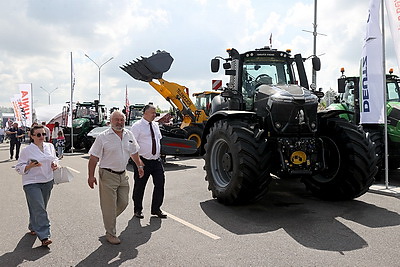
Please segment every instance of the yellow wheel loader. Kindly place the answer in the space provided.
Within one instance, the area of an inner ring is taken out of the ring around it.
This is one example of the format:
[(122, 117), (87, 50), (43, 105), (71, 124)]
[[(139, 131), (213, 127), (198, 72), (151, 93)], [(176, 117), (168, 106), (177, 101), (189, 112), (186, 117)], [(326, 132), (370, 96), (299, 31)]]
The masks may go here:
[(193, 103), (189, 95), (189, 88), (176, 83), (170, 82), (162, 78), (163, 74), (169, 70), (173, 60), (172, 56), (167, 51), (158, 51), (149, 57), (143, 57), (120, 67), (123, 70), (136, 80), (147, 82), (170, 103), (173, 108), (177, 113), (178, 118), (176, 123), (169, 129), (172, 131), (181, 132), (187, 139), (195, 141), (199, 149), (201, 145), (201, 139), (204, 126), (211, 108), (211, 101), (215, 96), (221, 93), (217, 91), (207, 91), (193, 94), (196, 99), (196, 103)]

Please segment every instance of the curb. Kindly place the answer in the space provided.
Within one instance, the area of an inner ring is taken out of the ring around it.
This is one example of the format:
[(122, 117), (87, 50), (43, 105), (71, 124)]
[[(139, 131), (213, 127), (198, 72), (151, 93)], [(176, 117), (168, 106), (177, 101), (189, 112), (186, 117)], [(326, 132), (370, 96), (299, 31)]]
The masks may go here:
[(388, 186), (387, 188), (385, 184), (375, 184), (371, 186), (370, 187), (368, 192), (385, 195), (400, 198), (400, 187), (392, 186)]

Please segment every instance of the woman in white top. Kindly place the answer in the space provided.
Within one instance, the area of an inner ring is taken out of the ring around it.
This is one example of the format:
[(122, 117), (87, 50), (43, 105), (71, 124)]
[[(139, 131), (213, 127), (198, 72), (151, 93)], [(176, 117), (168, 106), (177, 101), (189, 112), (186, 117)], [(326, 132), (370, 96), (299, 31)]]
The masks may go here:
[[(52, 142), (54, 146), (55, 148), (56, 146), (57, 140), (59, 131), (63, 132), (63, 128), (59, 126), (59, 122), (55, 122), (54, 128), (53, 129), (51, 133), (51, 136)], [(60, 156), (59, 154), (58, 156)]]
[(17, 164), (15, 168), (18, 173), (22, 175), (22, 179), (23, 187), (26, 197), (30, 216), (29, 221), (29, 234), (38, 236), (42, 243), (42, 246), (47, 246), (53, 242), (50, 239), (50, 223), (46, 209), (53, 185), (53, 171), (57, 169), (58, 159), (55, 152), (54, 146), (50, 143), (45, 142), (46, 133), (44, 128), (41, 124), (30, 129), (31, 144), (27, 146), (22, 150)]

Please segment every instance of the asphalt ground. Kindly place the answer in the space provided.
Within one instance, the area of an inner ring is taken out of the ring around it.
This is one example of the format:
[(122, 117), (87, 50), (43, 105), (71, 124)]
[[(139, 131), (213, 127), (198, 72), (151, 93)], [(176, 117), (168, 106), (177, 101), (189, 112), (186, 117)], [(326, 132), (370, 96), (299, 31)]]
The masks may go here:
[[(125, 212), (117, 220), (117, 231), (122, 242), (120, 245), (111, 245), (105, 240), (99, 204), (98, 191), (90, 189), (87, 184), (87, 169), (88, 155), (83, 153), (66, 154), (61, 163), (74, 169), (75, 178), (71, 183), (54, 186), (48, 208), (50, 218), (53, 242), (48, 249), (41, 247), (39, 240), (27, 234), (28, 212), (20, 176), (13, 168), (17, 161), (9, 161), (8, 144), (0, 144), (0, 219), (1, 238), (0, 247), (0, 266), (342, 266), (400, 266), (399, 252), (400, 234), (400, 202), (397, 196), (369, 192), (352, 201), (330, 202), (315, 199), (298, 181), (274, 179), (265, 198), (256, 204), (241, 206), (225, 206), (212, 199), (204, 179), (203, 160), (199, 158), (167, 158), (166, 168), (166, 192), (163, 210), (169, 214), (167, 220), (150, 216), (150, 207), (152, 184), (148, 185), (144, 202), (144, 219), (133, 218), (132, 200)], [(400, 176), (397, 171), (390, 174), (391, 183), (398, 183)], [(128, 168), (132, 178), (132, 169)]]

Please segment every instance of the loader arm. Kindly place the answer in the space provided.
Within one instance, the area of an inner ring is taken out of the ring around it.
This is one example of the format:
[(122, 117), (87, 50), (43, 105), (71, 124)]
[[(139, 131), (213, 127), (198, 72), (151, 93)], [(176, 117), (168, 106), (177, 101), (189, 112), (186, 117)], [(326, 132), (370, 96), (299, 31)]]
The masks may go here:
[(182, 117), (182, 123), (180, 127), (182, 129), (193, 123), (204, 123), (208, 118), (204, 110), (198, 110), (191, 100), (188, 93), (188, 89), (184, 86), (166, 81), (162, 77), (163, 73), (168, 71), (173, 61), (173, 59), (167, 51), (158, 51), (149, 57), (141, 57), (141, 58), (128, 63), (120, 67), (123, 70), (136, 80), (147, 82), (181, 113)]
[(168, 101), (172, 104), (181, 112), (183, 121), (181, 127), (182, 128), (186, 127), (192, 123), (202, 123), (207, 120), (207, 116), (203, 110), (198, 110), (191, 100), (187, 93), (188, 89), (184, 86), (180, 85), (176, 83), (169, 82), (161, 78), (162, 79), (158, 79), (158, 83), (154, 81), (150, 81), (149, 84)]

